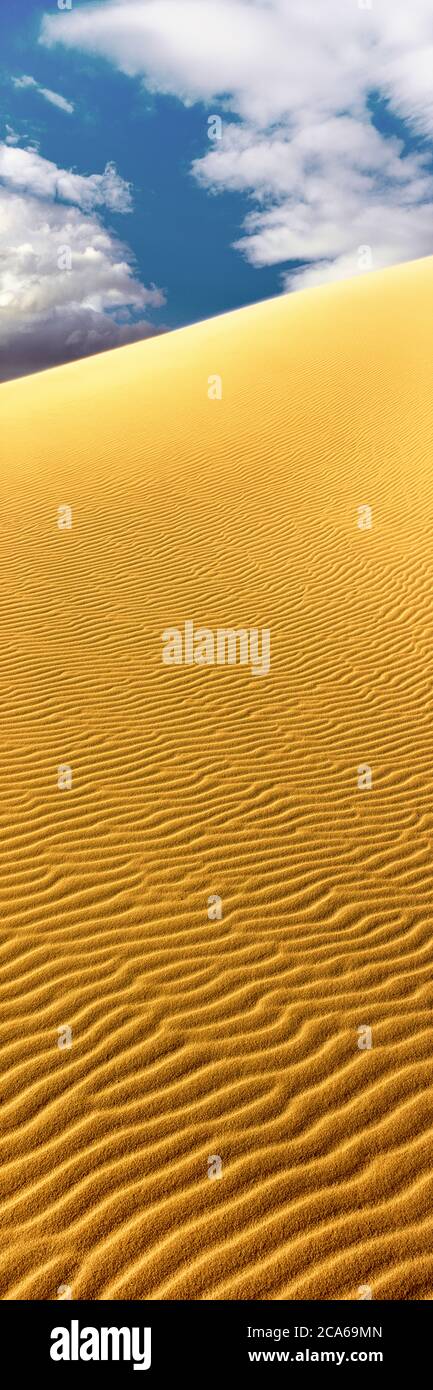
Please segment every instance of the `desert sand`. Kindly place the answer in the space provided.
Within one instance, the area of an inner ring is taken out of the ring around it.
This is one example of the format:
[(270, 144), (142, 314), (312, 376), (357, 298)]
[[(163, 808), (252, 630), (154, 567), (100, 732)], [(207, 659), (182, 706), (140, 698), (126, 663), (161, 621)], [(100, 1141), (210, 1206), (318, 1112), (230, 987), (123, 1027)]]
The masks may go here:
[[(4, 1299), (111, 1298), (249, 1299), (427, 1299), (433, 1296), (432, 1198), (433, 616), (433, 399), (431, 386), (433, 258), (275, 300), (2, 387), (1, 738), (1, 1294)], [(188, 621), (211, 628), (270, 628), (271, 667), (254, 680), (249, 665), (164, 665), (161, 633)], [(221, 376), (221, 399), (208, 383)]]

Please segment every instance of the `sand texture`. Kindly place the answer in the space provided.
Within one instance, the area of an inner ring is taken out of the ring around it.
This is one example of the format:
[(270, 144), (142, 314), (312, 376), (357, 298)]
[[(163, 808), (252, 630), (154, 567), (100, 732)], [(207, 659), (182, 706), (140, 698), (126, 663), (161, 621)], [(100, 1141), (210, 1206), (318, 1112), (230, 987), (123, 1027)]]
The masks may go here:
[[(376, 1299), (427, 1299), (433, 1296), (432, 1196), (433, 622), (433, 423), (432, 348), (433, 258), (255, 306), (172, 334), (5, 385), (0, 392), (2, 473), (1, 646), (1, 1295), (7, 1299), (57, 1299), (62, 1285), (77, 1299), (356, 1299), (365, 1285)], [(209, 627), (271, 628), (270, 674), (253, 678), (250, 666), (163, 665), (161, 633), (188, 620)], [(222, 399), (209, 399), (208, 377), (222, 378)], [(72, 788), (57, 786), (60, 765), (72, 768)], [(358, 507), (372, 507), (372, 528), (360, 529)], [(58, 527), (61, 506), (72, 507), (72, 529)], [(221, 917), (210, 919), (209, 896), (222, 898)]]

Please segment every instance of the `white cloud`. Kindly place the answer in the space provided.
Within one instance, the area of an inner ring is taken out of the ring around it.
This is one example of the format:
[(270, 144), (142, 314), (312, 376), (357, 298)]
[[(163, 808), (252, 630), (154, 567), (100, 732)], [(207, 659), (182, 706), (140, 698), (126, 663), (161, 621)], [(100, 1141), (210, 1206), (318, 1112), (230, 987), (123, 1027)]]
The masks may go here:
[(19, 89), (32, 87), (50, 103), (67, 113), (72, 114), (74, 110), (74, 104), (69, 101), (61, 95), (53, 91), (38, 84), (32, 76), (25, 76), (19, 77), (13, 77), (12, 81), (15, 87)]
[(374, 128), (370, 96), (378, 93), (419, 137), (433, 135), (433, 8), (430, 0), (412, 0), (410, 5), (393, 0), (373, 0), (372, 10), (360, 9), (357, 0), (201, 0), (112, 0), (96, 5), (81, 5), (65, 16), (45, 15), (40, 40), (51, 47), (57, 43), (104, 56), (127, 74), (141, 78), (149, 89), (176, 95), (186, 103), (201, 101), (226, 110), (223, 139), (209, 146), (193, 167), (194, 176), (209, 190), (241, 190), (251, 198), (251, 208), (237, 246), (255, 266), (276, 265), (295, 259), (309, 263), (308, 268), (285, 276), (290, 288), (352, 273), (358, 269), (358, 246), (371, 244), (374, 267), (433, 252), (433, 184), (426, 152), (406, 157), (403, 144)]
[(5, 128), (6, 130), (5, 143), (10, 146), (16, 146), (20, 140), (20, 136), (13, 127), (6, 123)]
[[(148, 85), (191, 101), (227, 94), (231, 107), (246, 119), (268, 123), (286, 114), (293, 105), (304, 103), (308, 89), (326, 110), (331, 100), (330, 79), (337, 81), (348, 100), (353, 96), (352, 78), (357, 60), (348, 53), (342, 72), (338, 44), (334, 43), (333, 22), (338, 18), (348, 32), (347, 9), (352, 20), (352, 0), (324, 0), (318, 5), (317, 0), (215, 0), (120, 0), (81, 7), (71, 12), (66, 23), (61, 15), (45, 15), (40, 38), (49, 47), (57, 42), (95, 52), (108, 58), (129, 75), (144, 76)], [(327, 34), (325, 66), (316, 34)], [(306, 54), (306, 28), (310, 41)]]
[(24, 75), (20, 77), (12, 77), (12, 82), (15, 87), (19, 89), (24, 89), (30, 87), (36, 87), (37, 85), (35, 79), (31, 76)]
[[(68, 15), (44, 15), (40, 40), (49, 47), (57, 43), (104, 55), (129, 75), (143, 76), (148, 84), (194, 101), (226, 94), (231, 107), (244, 118), (265, 125), (296, 112), (327, 112), (352, 107), (376, 86), (391, 96), (396, 106), (425, 127), (428, 101), (431, 131), (433, 127), (433, 91), (430, 80), (433, 19), (431, 0), (411, 0), (410, 6), (395, 0), (374, 0), (371, 11), (361, 10), (355, 0), (234, 0), (99, 0), (98, 4), (81, 5)], [(423, 110), (414, 110), (414, 95), (419, 97)]]
[(0, 380), (19, 375), (146, 336), (156, 331), (142, 316), (149, 307), (158, 308), (164, 303), (164, 295), (154, 286), (144, 287), (135, 276), (131, 256), (124, 244), (103, 226), (95, 209), (101, 206), (123, 210), (131, 204), (129, 190), (112, 165), (101, 175), (77, 176), (60, 169), (36, 153), (0, 145)]
[(384, 140), (369, 122), (341, 116), (300, 130), (284, 139), (281, 130), (269, 136), (233, 125), (224, 137), (218, 150), (212, 150), (194, 165), (195, 174), (206, 186), (253, 190), (259, 206), (247, 216), (243, 235), (236, 244), (255, 266), (276, 265), (292, 260), (313, 262), (307, 270), (291, 272), (284, 279), (285, 288), (295, 288), (358, 273), (365, 261), (358, 248), (370, 245), (375, 269), (433, 251), (433, 173), (428, 169), (425, 156), (416, 154), (402, 158), (402, 145), (396, 138)]
[(58, 108), (70, 114), (74, 112), (74, 105), (61, 95), (47, 88), (39, 86), (38, 89), (39, 93), (49, 102)]
[(11, 189), (24, 192), (41, 198), (54, 199), (75, 204), (85, 210), (92, 210), (99, 206), (105, 206), (113, 211), (123, 214), (132, 210), (132, 201), (130, 185), (120, 177), (113, 163), (107, 164), (104, 173), (84, 176), (59, 168), (56, 164), (41, 157), (35, 150), (0, 146), (0, 179)]

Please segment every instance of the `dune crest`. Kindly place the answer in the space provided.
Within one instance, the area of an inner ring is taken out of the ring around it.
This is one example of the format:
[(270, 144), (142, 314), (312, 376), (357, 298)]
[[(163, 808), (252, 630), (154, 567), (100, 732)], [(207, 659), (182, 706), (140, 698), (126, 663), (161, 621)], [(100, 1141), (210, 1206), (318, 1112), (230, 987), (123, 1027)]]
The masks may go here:
[[(262, 304), (176, 333), (2, 386), (0, 394), (3, 466), (2, 624), (1, 1137), (1, 1295), (10, 1298), (355, 1299), (423, 1299), (433, 1297), (431, 1174), (433, 811), (432, 679), (433, 628), (431, 318), (433, 259)], [(265, 678), (252, 680), (249, 661), (163, 663), (162, 632), (190, 621), (207, 629), (270, 630), (273, 658)]]

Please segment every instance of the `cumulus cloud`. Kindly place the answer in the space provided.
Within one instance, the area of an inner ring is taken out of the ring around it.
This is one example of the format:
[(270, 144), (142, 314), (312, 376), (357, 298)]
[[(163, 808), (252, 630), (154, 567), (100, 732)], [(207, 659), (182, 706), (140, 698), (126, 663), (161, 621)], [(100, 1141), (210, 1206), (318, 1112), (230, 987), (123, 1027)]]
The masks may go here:
[[(199, 181), (212, 188), (253, 189), (259, 206), (246, 217), (243, 235), (236, 244), (254, 266), (276, 265), (289, 261), (310, 261), (309, 267), (286, 273), (284, 281), (285, 288), (299, 288), (354, 274), (371, 264), (377, 268), (433, 252), (433, 178), (426, 155), (415, 154), (402, 158), (403, 143), (395, 138), (384, 139), (366, 119), (362, 121), (343, 116), (304, 128), (290, 136), (265, 135), (233, 125), (224, 137), (219, 150), (211, 151), (193, 167)], [(371, 255), (368, 259), (359, 248), (371, 247)]]
[(130, 185), (119, 175), (113, 163), (108, 163), (103, 173), (84, 176), (59, 168), (55, 163), (43, 158), (33, 149), (11, 148), (0, 144), (0, 179), (10, 189), (18, 190), (40, 198), (53, 199), (76, 204), (84, 210), (92, 210), (100, 205), (119, 213), (126, 213), (132, 210), (132, 198)]
[(13, 77), (12, 82), (16, 88), (27, 88), (32, 87), (47, 101), (68, 114), (72, 114), (74, 110), (74, 104), (69, 101), (61, 95), (50, 89), (40, 85), (36, 81), (32, 76), (23, 76), (21, 77)]
[(102, 224), (97, 209), (103, 206), (125, 211), (130, 207), (130, 191), (111, 164), (103, 175), (76, 176), (60, 169), (34, 152), (0, 144), (0, 380), (20, 375), (145, 337), (156, 331), (146, 320), (145, 311), (163, 305), (165, 296), (153, 285), (147, 288), (135, 277), (131, 254), (122, 242)]
[[(290, 288), (351, 274), (361, 267), (357, 248), (370, 244), (373, 266), (383, 266), (433, 251), (433, 184), (423, 138), (433, 134), (433, 12), (431, 0), (414, 0), (404, 7), (393, 0), (373, 0), (372, 9), (361, 8), (354, 0), (199, 0), (107, 0), (96, 5), (82, 4), (67, 16), (45, 15), (40, 40), (49, 47), (59, 43), (105, 57), (130, 76), (140, 78), (148, 89), (177, 96), (182, 102), (218, 103), (225, 116), (222, 138), (193, 163), (193, 174), (208, 190), (244, 191), (252, 205), (236, 245), (254, 266), (299, 262), (294, 271), (285, 271), (284, 284)], [(372, 97), (378, 97), (419, 136), (420, 153), (407, 155), (404, 143), (378, 130), (374, 122)]]

